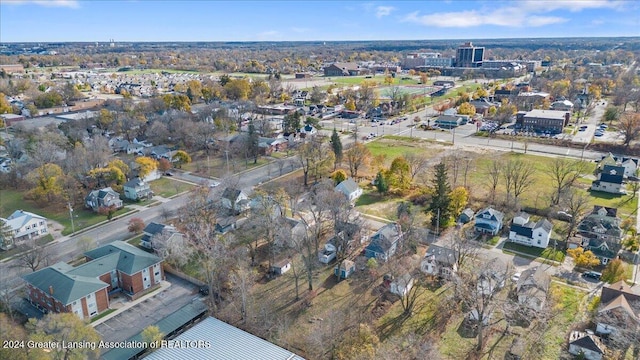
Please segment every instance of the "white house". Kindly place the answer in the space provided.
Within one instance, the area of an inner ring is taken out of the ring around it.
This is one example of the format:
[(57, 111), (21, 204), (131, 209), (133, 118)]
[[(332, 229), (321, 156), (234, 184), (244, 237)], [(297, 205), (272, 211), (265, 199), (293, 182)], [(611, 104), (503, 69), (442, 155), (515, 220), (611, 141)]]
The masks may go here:
[(420, 268), (423, 273), (448, 279), (457, 271), (457, 257), (454, 251), (451, 249), (434, 245), (430, 245), (421, 263)]
[(226, 188), (223, 192), (221, 199), (222, 204), (226, 209), (230, 210), (234, 213), (239, 213), (243, 211), (248, 210), (249, 206), (249, 202), (248, 197), (242, 190), (231, 188)]
[(402, 297), (406, 296), (414, 285), (414, 278), (408, 273), (403, 274), (405, 275), (400, 276), (393, 281), (390, 286), (390, 292), (397, 295)]
[(14, 243), (26, 240), (40, 237), (48, 233), (47, 219), (36, 214), (21, 210), (17, 210), (5, 219), (0, 218), (11, 230), (11, 238), (2, 239), (2, 243), (0, 244), (0, 248), (5, 249), (5, 250), (13, 247)]
[(594, 180), (592, 183), (591, 190), (605, 192), (615, 194), (625, 194), (623, 182), (625, 168), (621, 166), (605, 165), (601, 172), (598, 176), (598, 180)]
[(542, 266), (537, 266), (523, 271), (516, 285), (516, 292), (519, 303), (524, 305), (533, 310), (540, 310), (545, 306), (547, 294), (551, 280), (551, 277), (544, 270)]
[(574, 331), (570, 334), (569, 343), (569, 353), (578, 356), (583, 356), (584, 359), (591, 360), (601, 360), (605, 352), (605, 349), (599, 338), (593, 334)]
[(520, 212), (514, 217), (510, 227), (509, 238), (510, 241), (520, 244), (533, 247), (545, 248), (548, 246), (552, 230), (552, 224), (546, 219), (542, 219), (536, 222), (530, 221), (530, 215), (524, 212)]
[(339, 183), (335, 188), (335, 191), (341, 192), (346, 196), (349, 201), (353, 202), (362, 195), (363, 191), (358, 185), (351, 177)]

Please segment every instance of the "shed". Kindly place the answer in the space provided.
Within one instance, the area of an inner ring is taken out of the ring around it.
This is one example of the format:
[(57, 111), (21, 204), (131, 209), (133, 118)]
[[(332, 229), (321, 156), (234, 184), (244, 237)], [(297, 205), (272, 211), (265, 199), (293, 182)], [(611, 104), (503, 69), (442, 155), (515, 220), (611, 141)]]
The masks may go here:
[(275, 274), (276, 275), (281, 275), (285, 273), (291, 269), (291, 264), (289, 260), (282, 260), (271, 265), (271, 270), (270, 268), (271, 273)]
[(334, 274), (340, 279), (347, 279), (352, 274), (355, 272), (355, 264), (352, 260), (344, 259), (340, 264), (340, 265), (335, 267), (334, 270)]

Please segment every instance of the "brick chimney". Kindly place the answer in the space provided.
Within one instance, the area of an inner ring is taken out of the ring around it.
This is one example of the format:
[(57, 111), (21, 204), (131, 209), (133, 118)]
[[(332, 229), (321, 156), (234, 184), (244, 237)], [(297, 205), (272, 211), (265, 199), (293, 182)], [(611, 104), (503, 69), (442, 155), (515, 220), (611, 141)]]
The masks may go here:
[(54, 294), (54, 289), (52, 285), (50, 285), (49, 288), (49, 292), (52, 297)]

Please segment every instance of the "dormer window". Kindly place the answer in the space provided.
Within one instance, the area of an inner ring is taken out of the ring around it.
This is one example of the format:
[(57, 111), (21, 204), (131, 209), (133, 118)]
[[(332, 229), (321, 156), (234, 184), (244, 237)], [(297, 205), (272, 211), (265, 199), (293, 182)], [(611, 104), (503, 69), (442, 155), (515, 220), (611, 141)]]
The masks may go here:
[(491, 219), (491, 215), (489, 214), (483, 214), (483, 218), (486, 219)]

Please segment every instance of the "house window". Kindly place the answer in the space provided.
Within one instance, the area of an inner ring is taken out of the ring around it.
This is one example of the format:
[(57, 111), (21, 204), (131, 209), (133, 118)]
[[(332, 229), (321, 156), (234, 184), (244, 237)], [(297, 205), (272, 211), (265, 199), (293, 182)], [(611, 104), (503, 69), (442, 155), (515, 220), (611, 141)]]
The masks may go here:
[(156, 276), (159, 276), (159, 272), (156, 272), (155, 271), (154, 276), (158, 277)]
[(90, 299), (92, 296), (92, 294), (88, 294), (87, 297), (87, 299)]
[(77, 301), (74, 301), (73, 304), (74, 306), (77, 305)]
[(143, 269), (143, 273), (147, 273), (148, 269), (144, 268), (146, 269)]
[(147, 281), (147, 277), (144, 277), (143, 281)]

